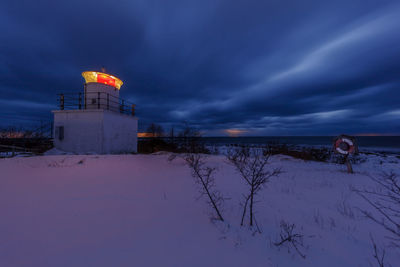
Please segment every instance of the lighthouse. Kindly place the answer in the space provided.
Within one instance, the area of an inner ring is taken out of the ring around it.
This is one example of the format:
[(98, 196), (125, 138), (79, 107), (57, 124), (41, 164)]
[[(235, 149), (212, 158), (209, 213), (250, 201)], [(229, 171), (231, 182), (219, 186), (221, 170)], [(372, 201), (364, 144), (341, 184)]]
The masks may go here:
[(137, 138), (138, 120), (135, 114), (135, 105), (125, 100), (120, 97), (120, 92), (123, 82), (117, 77), (104, 72), (90, 71), (86, 71), (81, 74), (85, 81), (83, 90), (76, 93), (62, 93), (58, 95), (58, 110), (53, 110), (54, 118), (54, 147), (63, 151), (81, 154), (90, 153), (105, 154), (128, 153), (137, 152)]

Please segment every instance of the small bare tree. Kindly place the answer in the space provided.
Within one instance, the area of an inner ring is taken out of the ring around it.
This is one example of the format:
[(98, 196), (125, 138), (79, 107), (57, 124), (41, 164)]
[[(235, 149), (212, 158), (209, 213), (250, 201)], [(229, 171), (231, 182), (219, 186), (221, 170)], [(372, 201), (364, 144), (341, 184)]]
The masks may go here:
[(293, 247), (302, 258), (304, 258), (307, 256), (300, 250), (299, 246), (304, 248), (303, 239), (303, 235), (299, 233), (295, 233), (294, 231), (295, 227), (295, 224), (290, 224), (282, 220), (280, 224), (281, 231), (280, 234), (280, 240), (274, 243), (274, 245), (278, 247), (287, 244), (288, 248)]
[(370, 238), (372, 243), (374, 254), (373, 252), (373, 257), (374, 257), (379, 267), (383, 267), (386, 265), (384, 264), (385, 252), (386, 252), (385, 249), (378, 249), (377, 245), (374, 240), (372, 236), (372, 234), (370, 234)]
[(147, 130), (148, 134), (149, 132), (151, 136), (153, 138), (159, 138), (164, 136), (164, 131), (161, 125), (155, 124), (156, 123), (152, 123), (148, 126)]
[(196, 127), (191, 125), (186, 122), (184, 122), (182, 129), (177, 136), (176, 140), (178, 141), (178, 145), (180, 152), (187, 153), (198, 153), (209, 154), (210, 152), (206, 147), (203, 141), (202, 140), (202, 134)]
[(259, 149), (257, 148), (251, 149), (247, 146), (243, 146), (239, 148), (228, 150), (227, 158), (231, 164), (233, 164), (245, 182), (248, 186), (248, 192), (244, 194), (244, 200), (243, 211), (241, 221), (241, 226), (243, 226), (248, 206), (249, 206), (249, 216), (250, 226), (253, 226), (255, 219), (254, 209), (255, 197), (268, 181), (272, 176), (278, 176), (282, 171), (278, 168), (271, 170), (267, 170), (266, 166), (271, 154), (269, 150), (265, 148)]
[(194, 153), (190, 153), (185, 156), (185, 159), (192, 171), (192, 175), (195, 179), (196, 183), (200, 185), (200, 190), (201, 196), (206, 195), (208, 198), (208, 202), (212, 207), (216, 213), (218, 220), (223, 221), (224, 220), (220, 211), (220, 208), (224, 200), (221, 193), (215, 189), (215, 179), (213, 175), (216, 169), (205, 165), (204, 158), (203, 154)]
[(377, 211), (377, 215), (369, 211), (370, 210), (360, 209), (360, 210), (365, 216), (381, 226), (391, 234), (388, 238), (393, 246), (400, 247), (400, 182), (397, 175), (392, 172), (390, 173), (384, 173), (380, 178), (370, 177), (375, 182), (376, 188), (372, 189), (362, 189), (353, 188), (351, 189), (364, 199), (371, 207)]

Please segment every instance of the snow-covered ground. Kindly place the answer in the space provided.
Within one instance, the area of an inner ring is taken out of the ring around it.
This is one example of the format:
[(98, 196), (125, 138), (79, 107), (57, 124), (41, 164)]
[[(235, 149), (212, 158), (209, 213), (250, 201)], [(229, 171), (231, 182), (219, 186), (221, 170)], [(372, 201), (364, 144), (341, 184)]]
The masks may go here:
[[(347, 175), (345, 165), (309, 162), (278, 155), (271, 158), (270, 168), (281, 167), (283, 172), (279, 177), (273, 179), (258, 197), (256, 218), (262, 233), (256, 233), (247, 227), (240, 227), (242, 194), (246, 189), (239, 175), (223, 156), (208, 156), (207, 162), (218, 169), (216, 176), (217, 187), (226, 197), (223, 212), (226, 223), (211, 221), (212, 211), (204, 198), (199, 198), (198, 188), (190, 174), (190, 170), (180, 157), (168, 162), (169, 153), (155, 155), (55, 155), (0, 159), (0, 266), (8, 267), (25, 266), (97, 266), (324, 266), (376, 266), (369, 234), (373, 235), (378, 245), (387, 244), (386, 232), (374, 223), (360, 215), (358, 208), (369, 209), (368, 204), (356, 194), (349, 190), (350, 186), (363, 187), (372, 184), (367, 175), (378, 176), (384, 171), (394, 171), (400, 174), (400, 159), (394, 156), (381, 157), (370, 154), (366, 162), (353, 166), (355, 173)], [(296, 224), (295, 231), (304, 235), (305, 259), (301, 258), (295, 250), (272, 245), (278, 240), (281, 220)], [(399, 248), (386, 248), (386, 259), (394, 266), (399, 266), (400, 258)]]

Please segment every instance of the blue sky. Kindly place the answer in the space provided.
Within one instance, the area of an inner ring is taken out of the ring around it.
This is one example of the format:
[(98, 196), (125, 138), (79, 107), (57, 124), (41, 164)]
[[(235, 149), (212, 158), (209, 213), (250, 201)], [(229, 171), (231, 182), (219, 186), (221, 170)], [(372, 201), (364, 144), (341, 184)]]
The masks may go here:
[(374, 133), (379, 134), (400, 134), (400, 7), (399, 1), (255, 1), (251, 0), (155, 1), (150, 0), (80, 1), (17, 1), (5, 0), (0, 11), (0, 126), (33, 124), (38, 121), (52, 118), (50, 111), (56, 107), (56, 94), (62, 92), (80, 92), (83, 88), (82, 70), (99, 70), (103, 65), (108, 72), (122, 79), (121, 96), (136, 103), (142, 131), (151, 122), (160, 123), (167, 129), (172, 126), (179, 128), (184, 121), (196, 126), (208, 135), (224, 135), (228, 133), (237, 133), (245, 135), (333, 135), (341, 133), (356, 134)]

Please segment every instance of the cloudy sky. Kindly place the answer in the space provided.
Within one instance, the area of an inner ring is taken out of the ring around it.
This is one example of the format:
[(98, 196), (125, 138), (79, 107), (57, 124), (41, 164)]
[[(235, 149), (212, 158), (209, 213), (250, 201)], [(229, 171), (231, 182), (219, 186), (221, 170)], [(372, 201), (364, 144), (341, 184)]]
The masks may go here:
[(121, 96), (137, 104), (140, 128), (145, 129), (150, 122), (163, 124), (165, 128), (179, 127), (184, 121), (201, 129), (208, 135), (224, 135), (230, 133), (240, 133), (246, 135), (333, 135), (341, 133), (356, 134), (400, 134), (400, 1), (359, 1), (339, 0), (335, 1), (237, 0), (122, 0), (106, 1), (4, 0), (0, 12), (0, 126), (30, 124), (51, 118), (50, 110), (56, 108), (56, 93), (83, 91), (82, 70), (100, 70), (103, 65), (108, 72), (122, 79)]

